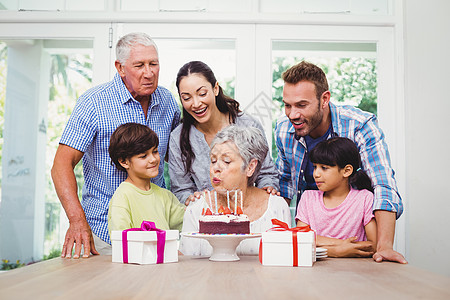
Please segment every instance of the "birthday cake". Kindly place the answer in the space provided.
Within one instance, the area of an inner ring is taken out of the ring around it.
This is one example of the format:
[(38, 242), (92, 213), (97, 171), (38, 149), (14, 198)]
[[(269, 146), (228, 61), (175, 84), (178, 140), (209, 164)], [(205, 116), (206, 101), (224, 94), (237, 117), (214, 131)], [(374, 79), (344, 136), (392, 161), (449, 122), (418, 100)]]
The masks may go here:
[[(227, 191), (227, 207), (223, 208), (223, 206), (218, 207), (217, 192), (214, 190), (214, 198), (215, 206), (213, 203), (211, 194), (208, 190), (208, 198), (205, 192), (205, 199), (209, 199), (209, 207), (205, 208), (202, 210), (202, 214), (199, 219), (199, 233), (208, 234), (250, 234), (250, 222), (248, 216), (244, 214), (242, 210), (243, 204), (243, 194), (241, 190), (239, 194), (236, 189), (231, 195), (233, 197), (234, 193), (234, 211), (230, 210), (230, 195), (230, 191)], [(210, 207), (214, 207), (217, 209), (213, 212), (211, 212)], [(238, 195), (240, 196), (240, 208), (239, 206)]]
[(230, 212), (226, 214), (226, 209), (224, 213), (213, 213), (208, 209), (199, 217), (199, 233), (210, 234), (250, 234), (250, 222), (248, 216), (244, 214), (235, 214)]

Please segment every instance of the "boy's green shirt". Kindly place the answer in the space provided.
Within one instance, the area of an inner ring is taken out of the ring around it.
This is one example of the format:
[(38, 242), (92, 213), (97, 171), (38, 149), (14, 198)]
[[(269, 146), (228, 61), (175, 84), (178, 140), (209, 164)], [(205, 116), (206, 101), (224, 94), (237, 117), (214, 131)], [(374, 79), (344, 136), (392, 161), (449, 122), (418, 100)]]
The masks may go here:
[(143, 220), (154, 222), (157, 228), (165, 230), (174, 229), (181, 231), (185, 209), (185, 205), (181, 204), (174, 194), (169, 191), (158, 186), (152, 183), (150, 190), (146, 191), (140, 189), (128, 182), (122, 182), (117, 189), (110, 201), (108, 215), (108, 230), (110, 235), (112, 230), (123, 230), (131, 228), (139, 228)]

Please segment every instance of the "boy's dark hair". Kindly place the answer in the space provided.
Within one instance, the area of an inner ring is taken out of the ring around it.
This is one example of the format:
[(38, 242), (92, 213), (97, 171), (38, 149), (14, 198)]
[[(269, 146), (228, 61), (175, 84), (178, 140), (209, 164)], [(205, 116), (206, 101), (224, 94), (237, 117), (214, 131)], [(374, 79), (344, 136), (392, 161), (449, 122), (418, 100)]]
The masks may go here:
[(111, 137), (108, 151), (112, 161), (119, 170), (126, 171), (119, 162), (119, 160), (123, 160), (131, 158), (131, 157), (145, 152), (159, 145), (159, 140), (157, 134), (147, 126), (136, 123), (125, 123), (116, 128)]
[(320, 142), (314, 149), (310, 151), (309, 156), (312, 163), (317, 163), (332, 166), (337, 166), (341, 169), (348, 165), (352, 165), (353, 171), (349, 178), (349, 184), (354, 188), (359, 190), (366, 189), (373, 192), (372, 181), (365, 171), (361, 169), (361, 161), (358, 149), (355, 143), (350, 139), (342, 137), (335, 137), (330, 139)]

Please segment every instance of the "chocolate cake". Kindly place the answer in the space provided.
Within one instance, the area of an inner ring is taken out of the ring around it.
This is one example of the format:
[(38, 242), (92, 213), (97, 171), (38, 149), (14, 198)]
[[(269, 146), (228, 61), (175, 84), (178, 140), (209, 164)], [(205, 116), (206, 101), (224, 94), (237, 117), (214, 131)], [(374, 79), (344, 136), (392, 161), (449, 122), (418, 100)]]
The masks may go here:
[(200, 216), (199, 223), (199, 233), (210, 234), (250, 234), (250, 222), (248, 216), (243, 214), (238, 215), (234, 214), (213, 214), (211, 215), (204, 215)]

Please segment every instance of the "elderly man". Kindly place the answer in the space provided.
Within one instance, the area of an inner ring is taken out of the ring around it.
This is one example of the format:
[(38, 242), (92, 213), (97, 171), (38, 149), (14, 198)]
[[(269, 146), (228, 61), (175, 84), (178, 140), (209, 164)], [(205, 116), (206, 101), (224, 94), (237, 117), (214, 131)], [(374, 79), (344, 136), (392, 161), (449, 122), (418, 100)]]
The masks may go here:
[(296, 192), (298, 200), (302, 191), (308, 189), (317, 189), (313, 176), (313, 165), (308, 157), (308, 153), (321, 141), (334, 136), (346, 137), (354, 141), (358, 147), (362, 161), (362, 167), (371, 178), (374, 188), (374, 212), (377, 224), (377, 249), (361, 248), (360, 244), (347, 242), (337, 247), (343, 256), (357, 256), (361, 251), (373, 254), (374, 260), (378, 262), (385, 260), (395, 261), (406, 264), (404, 257), (399, 253), (393, 250), (393, 243), (396, 217), (400, 217), (403, 210), (402, 201), (398, 192), (393, 170), (390, 163), (389, 154), (383, 133), (379, 127), (375, 116), (350, 106), (337, 106), (330, 102), (330, 92), (325, 74), (319, 67), (307, 62), (302, 62), (287, 70), (283, 75), (284, 84), (283, 95), (286, 116), (278, 121), (275, 130), (275, 136), (278, 153), (276, 164), (280, 174), (280, 188), (281, 196), (291, 200)]
[[(148, 126), (156, 132), (160, 141), (158, 149), (162, 157), (166, 155), (170, 132), (179, 123), (180, 117), (179, 108), (172, 94), (165, 88), (158, 86), (159, 72), (160, 68), (157, 47), (151, 38), (143, 33), (130, 33), (121, 38), (117, 43), (115, 65), (117, 72), (112, 81), (90, 89), (79, 98), (61, 138), (55, 157), (51, 173), (55, 189), (69, 220), (70, 224), (66, 234), (61, 256), (70, 258), (75, 243), (74, 258), (79, 258), (83, 244), (84, 248), (83, 258), (91, 254), (106, 254), (110, 252), (110, 240), (107, 227), (108, 204), (115, 190), (126, 177), (126, 173), (117, 170), (111, 162), (108, 152), (110, 136), (117, 127), (124, 123), (134, 122)], [(84, 184), (81, 204), (78, 198), (74, 167), (83, 157)], [(164, 160), (160, 160), (159, 175), (151, 181), (159, 186), (165, 187), (163, 175)]]

